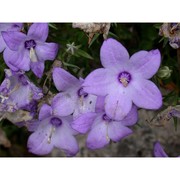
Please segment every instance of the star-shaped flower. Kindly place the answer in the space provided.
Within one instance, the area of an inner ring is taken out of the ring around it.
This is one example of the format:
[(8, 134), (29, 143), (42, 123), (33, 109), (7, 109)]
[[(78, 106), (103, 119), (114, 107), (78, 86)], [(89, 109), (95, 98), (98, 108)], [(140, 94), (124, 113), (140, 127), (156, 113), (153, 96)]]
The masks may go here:
[(100, 68), (95, 70), (87, 76), (82, 86), (85, 92), (100, 96), (106, 96), (105, 101), (105, 111), (107, 115), (112, 119), (122, 119), (128, 114), (132, 107), (132, 103), (141, 108), (150, 109), (157, 109), (161, 107), (162, 103), (162, 96), (159, 90), (154, 83), (149, 80), (157, 71), (160, 65), (161, 59), (159, 50), (144, 51), (144, 50), (138, 52), (133, 55), (129, 58), (129, 55), (127, 51), (124, 46), (117, 41), (111, 38), (105, 40), (101, 48), (100, 52), (101, 62), (104, 68)]
[(30, 26), (27, 35), (23, 33), (19, 32), (14, 32), (10, 31), (2, 32), (2, 36), (8, 48), (5, 49), (3, 55), (5, 61), (7, 65), (10, 68), (14, 71), (21, 70), (28, 71), (31, 69), (38, 78), (42, 77), (44, 69), (44, 61), (49, 60), (54, 60), (57, 54), (58, 50), (58, 45), (55, 43), (47, 43), (45, 42), (47, 38), (49, 29), (47, 23), (35, 23)]

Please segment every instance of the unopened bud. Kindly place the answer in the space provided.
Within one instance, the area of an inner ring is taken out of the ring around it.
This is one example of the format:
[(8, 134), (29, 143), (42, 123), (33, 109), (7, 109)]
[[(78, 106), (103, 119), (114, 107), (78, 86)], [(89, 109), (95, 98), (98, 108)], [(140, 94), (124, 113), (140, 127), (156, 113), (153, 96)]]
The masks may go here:
[(160, 68), (157, 74), (158, 77), (162, 79), (166, 79), (170, 77), (172, 72), (171, 68), (170, 70), (168, 66), (164, 66)]

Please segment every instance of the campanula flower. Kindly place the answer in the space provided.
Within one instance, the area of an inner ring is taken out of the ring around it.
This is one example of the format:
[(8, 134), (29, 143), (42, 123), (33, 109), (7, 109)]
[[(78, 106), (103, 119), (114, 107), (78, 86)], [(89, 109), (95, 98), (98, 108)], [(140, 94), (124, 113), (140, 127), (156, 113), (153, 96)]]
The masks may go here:
[(6, 47), (6, 43), (5, 43), (3, 38), (1, 34), (2, 31), (20, 31), (23, 25), (22, 23), (0, 23), (0, 54)]
[(103, 111), (104, 101), (101, 97), (100, 102), (101, 106), (99, 105), (98, 98), (96, 106), (97, 107), (96, 112), (90, 112), (82, 115), (76, 119), (71, 123), (72, 128), (83, 134), (88, 133), (87, 137), (86, 144), (89, 149), (97, 149), (105, 147), (110, 141), (111, 139), (114, 143), (119, 141), (123, 138), (131, 134), (132, 134), (132, 130), (126, 126), (131, 126), (135, 124), (136, 123), (138, 118), (136, 105), (135, 107), (134, 105), (129, 113), (123, 120), (117, 121), (107, 116), (104, 110)]
[(48, 154), (52, 151), (54, 147), (61, 149), (65, 152), (67, 156), (72, 156), (76, 155), (79, 150), (78, 144), (74, 136), (75, 134), (76, 136), (77, 132), (71, 128), (70, 124), (72, 121), (73, 117), (71, 116), (62, 117), (55, 115), (54, 114), (55, 109), (56, 107), (52, 108), (52, 107), (46, 104), (43, 104), (40, 110), (39, 115), (39, 124), (37, 128), (30, 136), (27, 144), (29, 151), (35, 154), (40, 155), (44, 155)]
[(31, 105), (34, 104), (34, 101), (38, 100), (43, 97), (43, 95), (42, 90), (34, 85), (23, 72), (19, 71), (20, 72), (15, 72), (9, 69), (5, 69), (5, 78), (4, 80), (0, 86), (0, 111), (4, 111), (13, 112), (17, 110), (22, 109), (30, 110)]
[(8, 48), (5, 49), (3, 55), (5, 61), (7, 65), (10, 68), (14, 71), (21, 70), (28, 71), (31, 69), (36, 76), (40, 78), (43, 74), (44, 68), (44, 62), (47, 60), (54, 60), (57, 54), (58, 49), (58, 45), (55, 43), (47, 43), (45, 42), (47, 38), (49, 29), (47, 23), (35, 23), (30, 26), (30, 27), (27, 33), (27, 35), (21, 32), (14, 32), (10, 31), (2, 32), (2, 36)]
[(157, 109), (161, 107), (162, 103), (162, 97), (161, 93), (154, 83), (149, 80), (157, 71), (160, 65), (161, 59), (159, 50), (144, 51), (144, 50), (138, 52), (134, 54), (130, 57), (127, 51), (123, 45), (117, 41), (111, 38), (105, 40), (101, 48), (100, 53), (101, 62), (104, 68), (100, 68), (93, 71), (86, 77), (85, 81), (82, 86), (85, 92), (93, 94), (99, 96), (106, 96), (105, 101), (105, 109), (106, 115), (112, 119), (122, 119), (128, 114), (132, 107), (133, 102), (137, 107), (148, 109)]
[(60, 92), (54, 98), (52, 102), (52, 107), (54, 106), (58, 107), (56, 109), (56, 113), (61, 116), (66, 116), (72, 114), (73, 114), (74, 118), (75, 118), (87, 112), (91, 112), (95, 111), (95, 105), (97, 97), (94, 95), (89, 94), (85, 92), (81, 86), (84, 81), (82, 78), (78, 79), (63, 69), (58, 67), (53, 69), (53, 80), (56, 87)]

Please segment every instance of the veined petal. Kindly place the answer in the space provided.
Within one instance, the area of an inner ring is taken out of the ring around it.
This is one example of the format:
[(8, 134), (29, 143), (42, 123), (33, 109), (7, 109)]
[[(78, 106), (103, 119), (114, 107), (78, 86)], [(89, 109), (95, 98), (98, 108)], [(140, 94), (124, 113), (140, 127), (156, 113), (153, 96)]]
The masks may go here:
[(7, 45), (11, 50), (16, 51), (20, 48), (19, 47), (24, 41), (26, 37), (26, 35), (20, 32), (12, 31), (8, 31), (6, 32), (5, 31), (1, 32), (1, 33), (4, 40)]
[(79, 83), (79, 80), (68, 72), (61, 68), (54, 68), (53, 71), (53, 80), (56, 87), (59, 91), (65, 91), (69, 88)]
[(30, 70), (30, 60), (29, 56), (28, 51), (23, 51), (21, 52), (17, 51), (13, 51), (9, 49), (6, 48), (4, 51), (3, 56), (6, 63), (13, 71), (21, 70), (28, 71)]
[(168, 157), (168, 156), (163, 149), (159, 142), (156, 142), (154, 145), (154, 156), (157, 157)]
[(57, 128), (55, 133), (52, 139), (52, 141), (55, 147), (62, 149), (66, 154), (68, 156), (74, 156), (78, 153), (79, 149), (77, 141), (73, 135), (72, 136), (71, 129), (68, 128), (64, 126), (63, 126), (59, 128)]
[(162, 97), (161, 93), (155, 84), (149, 80), (141, 79), (137, 79), (136, 81), (132, 81), (131, 88), (131, 93), (129, 93), (129, 95), (135, 105), (141, 108), (150, 109), (157, 109), (161, 107), (162, 105)]
[(39, 60), (41, 61), (50, 60), (54, 60), (57, 54), (58, 50), (58, 44), (54, 43), (38, 43), (35, 49), (36, 49), (36, 52)]
[(84, 134), (85, 133), (90, 129), (93, 122), (97, 115), (98, 114), (90, 112), (88, 113), (82, 114), (81, 116), (74, 120), (71, 124), (72, 128), (79, 132)]
[(133, 105), (130, 111), (127, 115), (122, 121), (121, 119), (121, 124), (125, 126), (131, 126), (135, 124), (137, 122), (138, 118), (138, 114), (137, 107), (134, 105)]
[(51, 131), (51, 126), (47, 124), (43, 126), (41, 124), (38, 128), (38, 130), (37, 130), (33, 133), (32, 133), (28, 139), (27, 146), (29, 151), (32, 153), (39, 155), (45, 155), (51, 152), (53, 148), (53, 143), (50, 143), (48, 142), (49, 134)]
[(130, 111), (132, 107), (132, 102), (127, 95), (119, 93), (116, 91), (113, 93), (108, 95), (105, 99), (105, 111), (107, 115), (108, 116), (113, 119), (116, 120), (121, 120), (125, 118)]
[(82, 86), (85, 92), (100, 96), (106, 96), (109, 92), (111, 86), (113, 82), (113, 78), (115, 79), (116, 77), (114, 73), (108, 70), (103, 68), (99, 68), (90, 73), (86, 78)]
[(43, 104), (39, 112), (39, 120), (41, 120), (41, 121), (51, 116), (52, 116), (52, 110), (51, 106), (47, 105), (48, 104)]
[(27, 35), (35, 40), (41, 40), (39, 41), (45, 42), (48, 36), (49, 29), (48, 24), (49, 23), (33, 23), (30, 27), (28, 31), (28, 34)]
[(128, 60), (129, 60), (129, 56), (128, 52), (124, 46), (116, 40), (111, 38), (108, 39), (104, 41), (100, 51), (101, 64), (102, 62), (103, 67), (108, 68), (116, 68), (120, 67), (123, 64)]
[(87, 141), (86, 139), (86, 144), (89, 149), (97, 149), (105, 147), (110, 141), (110, 140), (107, 133), (107, 124), (102, 120), (101, 122), (97, 124), (92, 128), (88, 134)]
[(133, 68), (134, 72), (141, 74), (143, 78), (148, 79), (150, 79), (158, 70), (160, 66), (161, 61), (161, 57), (160, 53), (158, 49), (154, 50), (152, 50), (148, 52), (149, 51), (140, 51), (131, 56), (129, 63), (129, 65)]
[(104, 112), (105, 100), (105, 96), (97, 96), (96, 104), (95, 111), (95, 112), (99, 113), (97, 112)]
[(55, 115), (62, 116), (67, 116), (73, 113), (75, 108), (76, 102), (77, 99), (73, 96), (73, 98), (70, 94), (66, 93), (60, 93), (58, 94), (53, 98), (52, 103), (53, 114)]
[(38, 62), (40, 61), (36, 62), (31, 62), (30, 67), (31, 65), (31, 69), (35, 75), (39, 78), (41, 78), (43, 74), (45, 66), (44, 68), (44, 62)]
[(108, 135), (111, 140), (115, 142), (116, 142), (123, 138), (124, 137), (125, 137), (131, 134), (132, 132), (132, 130), (127, 127), (122, 125), (120, 121), (119, 122), (117, 121), (112, 121), (114, 122), (110, 122), (108, 125)]

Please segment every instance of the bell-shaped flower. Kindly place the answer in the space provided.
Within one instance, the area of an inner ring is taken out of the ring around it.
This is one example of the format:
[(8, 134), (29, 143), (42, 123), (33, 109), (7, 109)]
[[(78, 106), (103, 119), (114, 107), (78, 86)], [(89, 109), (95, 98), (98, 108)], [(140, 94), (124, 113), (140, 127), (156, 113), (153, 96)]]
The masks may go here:
[(103, 98), (98, 98), (96, 106), (96, 112), (90, 112), (82, 115), (76, 119), (71, 123), (72, 128), (79, 132), (83, 134), (88, 133), (86, 141), (86, 144), (89, 149), (97, 149), (102, 148), (109, 144), (111, 139), (114, 143), (119, 141), (123, 138), (131, 134), (132, 130), (126, 126), (131, 126), (135, 124), (137, 121), (138, 117), (137, 110), (136, 106), (133, 106), (131, 110), (127, 116), (122, 120), (117, 121), (107, 116), (104, 110), (103, 111), (104, 102)]
[(47, 43), (45, 42), (48, 36), (48, 30), (49, 32), (48, 24), (46, 23), (35, 23), (30, 26), (30, 27), (27, 33), (27, 35), (21, 32), (14, 32), (10, 31), (2, 32), (2, 36), (8, 48), (5, 49), (3, 55), (5, 61), (7, 65), (10, 68), (14, 71), (21, 70), (28, 71), (31, 69), (36, 76), (40, 78), (43, 74), (44, 68), (44, 62), (47, 60), (54, 60), (57, 54), (58, 50), (58, 44), (54, 43)]
[(111, 38), (105, 40), (101, 48), (100, 53), (101, 62), (104, 68), (100, 68), (95, 70), (86, 77), (85, 81), (82, 86), (85, 92), (100, 96), (106, 96), (105, 101), (105, 111), (107, 115), (112, 119), (122, 119), (128, 114), (132, 107), (133, 102), (137, 107), (148, 109), (157, 109), (161, 107), (162, 103), (162, 97), (161, 93), (157, 87), (153, 82), (149, 80), (157, 71), (160, 65), (161, 59), (159, 50), (143, 51), (145, 50), (140, 51), (136, 53), (130, 57), (127, 51), (124, 46), (117, 41)]
[(95, 106), (97, 97), (94, 95), (89, 94), (85, 92), (81, 86), (84, 81), (82, 78), (78, 79), (72, 75), (68, 72), (61, 68), (54, 68), (53, 71), (53, 80), (56, 87), (61, 92), (56, 95), (53, 99), (52, 103), (52, 107), (57, 106), (55, 114), (59, 115), (60, 116), (67, 116), (73, 113), (73, 117), (76, 118), (82, 114), (86, 113), (87, 112), (94, 112), (95, 110)]
[(43, 95), (42, 90), (34, 85), (23, 72), (19, 71), (20, 72), (15, 72), (9, 69), (5, 69), (5, 78), (1, 85), (0, 86), (0, 111), (4, 111), (13, 112), (17, 110), (22, 109), (29, 110), (33, 108), (31, 107), (34, 102), (34, 101), (38, 100), (43, 97)]
[(27, 145), (30, 152), (39, 155), (46, 155), (50, 153), (53, 149), (55, 147), (60, 149), (64, 151), (67, 156), (72, 156), (76, 155), (79, 150), (78, 144), (74, 136), (75, 134), (76, 136), (77, 132), (71, 128), (70, 123), (72, 122), (73, 118), (72, 116), (61, 117), (61, 116), (54, 115), (54, 112), (56, 107), (52, 108), (52, 107), (44, 103), (40, 110), (39, 115), (39, 124), (36, 130), (29, 137)]
[(6, 43), (5, 43), (3, 38), (1, 34), (2, 31), (20, 31), (22, 28), (23, 24), (21, 23), (0, 23), (0, 54), (6, 47)]

